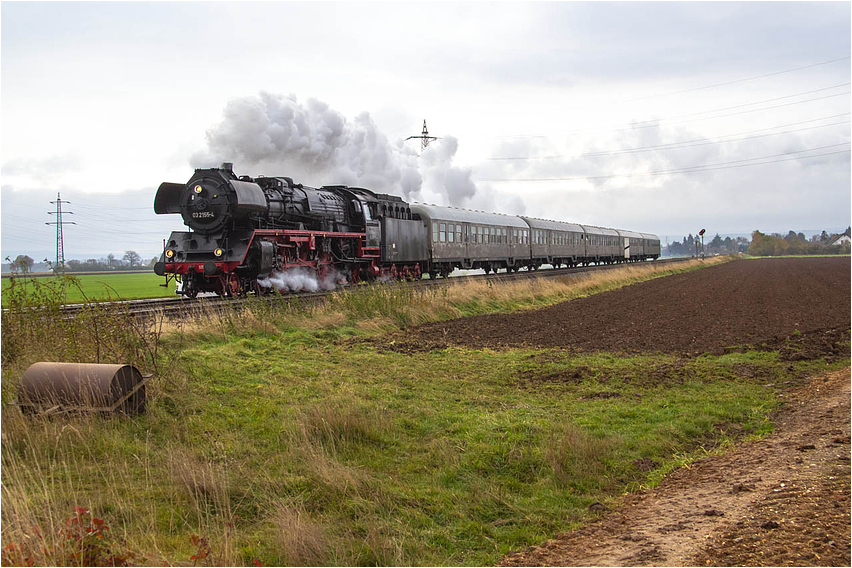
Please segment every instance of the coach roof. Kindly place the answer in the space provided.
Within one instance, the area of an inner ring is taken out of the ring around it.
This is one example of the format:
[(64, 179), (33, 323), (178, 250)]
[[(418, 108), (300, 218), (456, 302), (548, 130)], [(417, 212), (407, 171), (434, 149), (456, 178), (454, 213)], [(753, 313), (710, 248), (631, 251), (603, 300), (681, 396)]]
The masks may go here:
[(528, 226), (520, 217), (451, 207), (431, 205), (419, 203), (411, 203), (410, 208), (413, 213), (417, 213), (425, 220), (435, 220), (467, 223), (479, 225), (490, 225), (515, 227), (527, 229)]
[(619, 230), (594, 226), (582, 225), (586, 232), (590, 234), (596, 235), (600, 235), (619, 236)]
[(532, 229), (540, 229), (583, 233), (584, 231), (581, 225), (570, 223), (522, 216), (521, 218), (525, 220)]

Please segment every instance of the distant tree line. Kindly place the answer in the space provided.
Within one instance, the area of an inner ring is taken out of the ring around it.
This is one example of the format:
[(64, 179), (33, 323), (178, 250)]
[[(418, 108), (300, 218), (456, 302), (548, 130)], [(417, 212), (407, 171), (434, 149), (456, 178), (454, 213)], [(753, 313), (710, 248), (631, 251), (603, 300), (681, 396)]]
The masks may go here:
[[(800, 232), (789, 231), (786, 236), (779, 233), (765, 234), (759, 231), (753, 231), (751, 240), (744, 237), (726, 237), (722, 239), (718, 233), (708, 241), (705, 237), (704, 250), (705, 255), (744, 253), (757, 256), (809, 255), (820, 254), (850, 254), (849, 242), (843, 245), (830, 245), (841, 235), (850, 235), (851, 227), (840, 235), (831, 234), (824, 230), (808, 239)], [(664, 247), (664, 256), (694, 256), (701, 253), (701, 236), (689, 234), (680, 241), (671, 242)]]
[[(749, 246), (749, 240), (744, 237), (737, 237), (733, 239), (729, 236), (723, 239), (717, 233), (713, 239), (704, 244), (704, 255), (745, 253)], [(680, 242), (676, 241), (668, 244), (665, 248), (666, 253), (665, 256), (692, 256), (700, 253), (701, 241), (700, 236), (690, 234)]]
[[(151, 267), (160, 259), (156, 256), (146, 263), (136, 251), (129, 250), (120, 258), (111, 253), (104, 257), (81, 260), (75, 259), (67, 260), (65, 264), (65, 270), (69, 272), (110, 271), (135, 270), (145, 267)], [(16, 272), (31, 272), (35, 264), (34, 260), (29, 255), (18, 255), (14, 260), (7, 258), (9, 268)], [(35, 268), (42, 269), (42, 265)]]
[[(849, 242), (839, 245), (830, 245), (839, 235), (831, 235), (824, 231), (819, 235), (813, 235), (809, 241), (803, 233), (796, 233), (791, 230), (786, 236), (776, 233), (768, 235), (756, 230), (752, 234), (752, 241), (748, 248), (748, 254), (756, 256), (810, 255), (821, 254), (850, 254), (850, 246)], [(850, 235), (850, 227), (843, 234)]]

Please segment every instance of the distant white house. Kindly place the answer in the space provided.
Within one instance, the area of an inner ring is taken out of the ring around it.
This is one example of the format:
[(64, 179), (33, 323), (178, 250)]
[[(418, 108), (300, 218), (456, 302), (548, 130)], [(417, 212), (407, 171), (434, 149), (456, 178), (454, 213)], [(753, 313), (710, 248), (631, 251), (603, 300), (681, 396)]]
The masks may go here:
[(836, 237), (830, 244), (830, 246), (841, 245), (845, 243), (850, 243), (852, 240), (849, 235), (844, 233)]

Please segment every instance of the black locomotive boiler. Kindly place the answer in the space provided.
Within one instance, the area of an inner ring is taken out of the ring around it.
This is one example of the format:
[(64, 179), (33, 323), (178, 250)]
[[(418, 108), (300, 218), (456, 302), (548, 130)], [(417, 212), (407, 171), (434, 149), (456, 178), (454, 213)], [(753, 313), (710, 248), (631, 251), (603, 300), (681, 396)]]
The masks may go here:
[(296, 271), (332, 285), (388, 278), (418, 279), (424, 274), (448, 276), (455, 268), (516, 271), (522, 268), (533, 270), (543, 266), (606, 264), (656, 259), (660, 254), (659, 238), (652, 234), (422, 204), (408, 204), (399, 197), (341, 185), (313, 188), (298, 184), (288, 177), (237, 177), (230, 162), (218, 168), (198, 169), (186, 184), (161, 183), (153, 204), (156, 214), (180, 214), (189, 230), (172, 232), (154, 271), (168, 280), (175, 278), (182, 284), (178, 292), (192, 298), (200, 292), (214, 292), (225, 296), (269, 291), (270, 276)]

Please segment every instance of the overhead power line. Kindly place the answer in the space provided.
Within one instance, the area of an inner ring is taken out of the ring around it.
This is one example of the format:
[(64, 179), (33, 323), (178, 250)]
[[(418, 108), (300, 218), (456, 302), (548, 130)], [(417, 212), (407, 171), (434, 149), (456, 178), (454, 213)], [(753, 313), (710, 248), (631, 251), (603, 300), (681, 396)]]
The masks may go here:
[(619, 129), (616, 131), (624, 131), (635, 130), (645, 128), (655, 128), (660, 126), (660, 123), (675, 124), (680, 124), (692, 122), (697, 122), (740, 115), (769, 110), (811, 102), (832, 98), (840, 96), (849, 95), (851, 91), (845, 92), (819, 97), (777, 105), (732, 113), (708, 117), (674, 121), (670, 119), (660, 119), (657, 124), (651, 124)]
[[(717, 170), (798, 160), (845, 153), (849, 153), (849, 150), (831, 152), (806, 156), (791, 157), (775, 160), (770, 159), (787, 156), (842, 146), (851, 144), (849, 141), (843, 143), (823, 146), (771, 155), (732, 161), (715, 163), (657, 171), (606, 175), (551, 178), (503, 178), (481, 179), (476, 181), (489, 182), (532, 182), (596, 180), (673, 174)], [(761, 160), (768, 160), (770, 161), (757, 162)], [(756, 162), (750, 164), (745, 162)]]
[[(632, 131), (647, 128), (655, 128), (661, 126), (661, 123), (672, 124), (682, 124), (692, 122), (697, 122), (746, 114), (812, 102), (851, 94), (848, 91), (784, 104), (702, 118), (694, 118), (686, 120), (674, 120), (680, 118), (697, 116), (760, 104), (813, 93), (840, 87), (849, 86), (852, 82), (827, 88), (804, 92), (773, 99), (752, 102), (733, 106), (694, 113), (656, 119), (635, 122), (624, 126), (583, 129), (563, 132), (566, 135), (599, 132), (621, 132)], [(500, 136), (496, 138), (515, 138), (520, 139), (551, 138), (551, 135), (515, 135), (513, 136)]]
[(804, 92), (784, 96), (780, 97), (725, 107), (694, 113), (689, 113), (681, 115), (677, 115), (663, 119), (655, 119), (637, 122), (632, 125), (637, 128), (638, 125), (646, 123), (655, 123), (661, 120), (671, 120), (705, 114), (711, 114), (715, 112), (722, 112), (750, 106), (783, 100), (830, 90), (850, 86), (850, 82), (845, 83)]
[[(765, 78), (794, 72), (848, 60), (852, 59), (850, 55), (821, 62), (770, 73), (733, 80), (704, 86), (646, 96), (601, 103), (597, 102), (592, 104), (576, 107), (574, 108), (585, 108), (602, 104), (607, 105), (613, 105), (674, 95), (693, 92), (703, 90), (724, 86), (748, 82)], [(548, 138), (548, 135), (498, 135), (494, 138)]]
[[(763, 132), (843, 116), (848, 116), (852, 113), (842, 113), (837, 115), (760, 129), (753, 130), (711, 138), (703, 138), (677, 142), (609, 151), (589, 152), (577, 154), (576, 157), (595, 157), (624, 154), (687, 148), (708, 145), (725, 143), (786, 134), (838, 125), (850, 124), (848, 120), (798, 129), (774, 132), (738, 138), (734, 137), (759, 132)], [(493, 157), (488, 159), (492, 161), (515, 161), (550, 160), (571, 158), (575, 156), (565, 154), (557, 155), (517, 157)]]
[(765, 74), (729, 81), (698, 87), (643, 97), (632, 99), (628, 99), (620, 102), (629, 102), (665, 96), (687, 93), (702, 90), (743, 83), (770, 77), (794, 72), (838, 62), (852, 59), (850, 56), (830, 60), (804, 66), (797, 67), (781, 71)]

